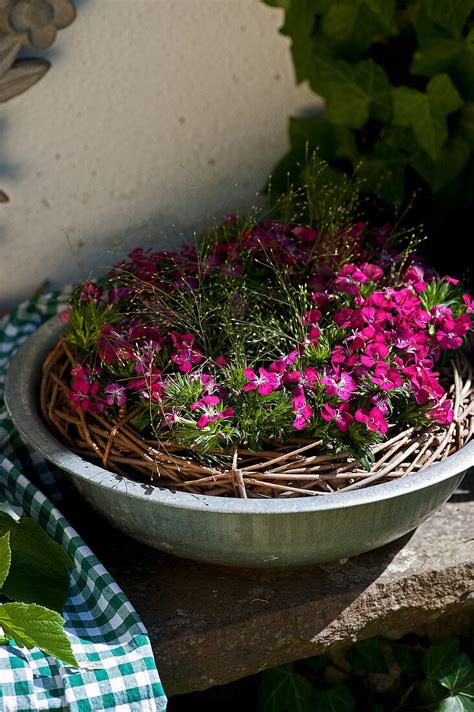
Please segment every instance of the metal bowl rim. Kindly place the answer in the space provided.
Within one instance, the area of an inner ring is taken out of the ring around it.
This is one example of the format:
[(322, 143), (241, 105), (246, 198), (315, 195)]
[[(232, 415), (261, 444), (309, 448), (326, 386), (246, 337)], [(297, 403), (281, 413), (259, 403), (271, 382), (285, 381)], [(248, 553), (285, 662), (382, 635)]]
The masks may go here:
[[(466, 470), (474, 464), (474, 440), (443, 461), (432, 465), (419, 473), (387, 483), (335, 494), (287, 499), (239, 499), (179, 492), (136, 481), (114, 474), (70, 451), (47, 429), (37, 407), (31, 408), (30, 403), (34, 395), (34, 365), (40, 372), (45, 349), (50, 348), (65, 326), (54, 316), (36, 330), (18, 350), (10, 362), (5, 383), (5, 401), (8, 412), (23, 440), (55, 465), (76, 477), (108, 490), (150, 503), (156, 503), (162, 506), (219, 513), (258, 515), (299, 513), (338, 509), (369, 504), (409, 494), (437, 484)], [(24, 397), (30, 391), (30, 398)]]

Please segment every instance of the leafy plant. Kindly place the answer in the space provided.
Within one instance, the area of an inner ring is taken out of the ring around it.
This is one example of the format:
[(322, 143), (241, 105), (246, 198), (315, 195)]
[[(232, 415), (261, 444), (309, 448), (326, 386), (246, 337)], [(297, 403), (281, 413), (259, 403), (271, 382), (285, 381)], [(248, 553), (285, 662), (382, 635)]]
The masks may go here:
[(438, 196), (437, 202), (448, 199), (452, 206), (472, 201), (474, 194), (474, 4), (469, 0), (279, 0), (263, 0), (266, 4), (283, 8), (286, 16), (281, 33), (289, 37), (297, 82), (308, 81), (311, 88), (326, 100), (325, 116), (313, 118), (291, 118), (289, 126), (291, 149), (275, 169), (272, 184), (274, 192), (285, 191), (288, 183), (303, 181), (305, 151), (317, 148), (334, 170), (335, 179), (344, 172), (356, 171), (364, 181), (364, 190), (391, 204), (400, 204), (413, 188), (421, 188)]
[(33, 519), (19, 515), (15, 509), (0, 502), (0, 596), (11, 602), (0, 603), (0, 627), (3, 631), (5, 643), (11, 639), (20, 647), (31, 649), (36, 647), (72, 666), (78, 665), (73, 653), (71, 644), (64, 631), (64, 620), (60, 614), (68, 594), (69, 586), (69, 576), (73, 563), (58, 544), (53, 541)]

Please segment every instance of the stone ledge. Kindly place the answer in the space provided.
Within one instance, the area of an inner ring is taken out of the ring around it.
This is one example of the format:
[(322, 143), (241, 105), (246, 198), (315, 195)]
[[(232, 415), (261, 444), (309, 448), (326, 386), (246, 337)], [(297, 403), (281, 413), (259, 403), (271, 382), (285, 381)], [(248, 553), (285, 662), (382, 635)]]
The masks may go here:
[(474, 610), (474, 479), (472, 475), (466, 478), (451, 500), (413, 533), (389, 545), (345, 562), (280, 571), (224, 568), (179, 559), (150, 549), (117, 532), (94, 515), (88, 513), (88, 523), (93, 522), (93, 530), (86, 536), (83, 516), (79, 516), (75, 495), (75, 513), (64, 513), (78, 523), (79, 530), (123, 589), (140, 615), (150, 634), (165, 689), (168, 695), (199, 690), (236, 679), (282, 663), (321, 653), (329, 647), (337, 647), (377, 634), (403, 634), (435, 620), (442, 615)]

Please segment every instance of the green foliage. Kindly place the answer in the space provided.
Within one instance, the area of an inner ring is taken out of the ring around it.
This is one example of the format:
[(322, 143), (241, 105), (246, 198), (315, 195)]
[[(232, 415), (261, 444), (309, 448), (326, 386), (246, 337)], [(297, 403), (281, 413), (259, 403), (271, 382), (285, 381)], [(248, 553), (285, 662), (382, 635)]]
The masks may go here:
[(0, 625), (6, 637), (15, 641), (18, 646), (30, 649), (38, 647), (48, 654), (53, 656), (69, 665), (77, 667), (78, 665), (72, 650), (71, 644), (64, 631), (64, 620), (57, 612), (36, 604), (14, 603), (5, 603), (0, 606)]
[(0, 603), (0, 626), (4, 634), (3, 643), (12, 638), (18, 646), (27, 648), (40, 647), (46, 652), (71, 665), (77, 666), (70, 643), (64, 631), (64, 621), (60, 614), (69, 590), (69, 574), (73, 563), (58, 544), (52, 540), (34, 520), (26, 517), (19, 517), (15, 509), (1, 504), (0, 509), (0, 596), (9, 599), (16, 599), (16, 602)]
[[(344, 663), (332, 662), (331, 655), (325, 655), (267, 671), (261, 675), (258, 712), (287, 712), (294, 710), (301, 712), (350, 712), (356, 709), (369, 709), (373, 712), (386, 709), (431, 709), (441, 712), (470, 711), (474, 710), (474, 665), (470, 656), (464, 652), (459, 653), (459, 639), (454, 637), (427, 647), (424, 651), (420, 643), (391, 643), (379, 637), (355, 643), (344, 655)], [(330, 684), (335, 674), (347, 681), (343, 683)]]
[[(315, 150), (332, 166), (335, 183), (344, 172), (356, 172), (364, 182), (364, 191), (375, 194), (388, 204), (399, 205), (407, 193), (416, 187), (456, 200), (454, 186), (466, 186), (474, 163), (474, 50), (473, 3), (468, 0), (351, 0), (262, 0), (267, 4), (284, 8), (285, 20), (280, 32), (290, 38), (297, 83), (308, 81), (311, 88), (325, 99), (325, 116), (312, 118), (291, 118), (289, 128), (291, 150), (276, 167), (272, 181), (272, 190), (284, 192), (288, 183), (304, 184), (304, 147)], [(472, 201), (474, 190), (463, 190), (464, 196), (457, 196), (458, 201)]]
[(61, 611), (68, 595), (69, 587), (69, 574), (73, 563), (60, 546), (50, 538), (35, 521), (24, 516), (17, 522), (1, 513), (0, 518), (0, 533), (8, 533), (12, 559), (10, 568), (1, 588), (2, 593), (9, 598), (28, 603), (35, 603), (52, 608), (57, 611)]
[(259, 692), (259, 712), (285, 712), (291, 710), (295, 712), (305, 712), (309, 710), (315, 710), (318, 703), (318, 696), (312, 684), (302, 675), (293, 671), (293, 665), (289, 664), (263, 673), (261, 685)]
[(69, 322), (70, 328), (67, 333), (67, 341), (81, 350), (87, 351), (94, 347), (97, 343), (101, 335), (101, 330), (108, 325), (113, 323), (119, 318), (112, 305), (103, 305), (98, 302), (81, 300), (79, 295), (72, 302), (74, 308), (70, 311)]

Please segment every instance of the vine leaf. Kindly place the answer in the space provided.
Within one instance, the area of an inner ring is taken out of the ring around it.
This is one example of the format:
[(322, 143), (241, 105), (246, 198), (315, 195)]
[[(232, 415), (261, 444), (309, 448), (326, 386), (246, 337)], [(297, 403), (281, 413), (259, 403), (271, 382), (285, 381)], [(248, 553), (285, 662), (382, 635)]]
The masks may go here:
[(7, 532), (2, 536), (0, 538), (0, 589), (8, 575), (10, 567), (11, 561), (11, 551), (9, 539), (9, 532)]
[(71, 644), (64, 630), (64, 619), (56, 612), (35, 604), (15, 603), (7, 603), (0, 606), (0, 625), (6, 637), (14, 640), (19, 647), (33, 648), (38, 647), (48, 654), (53, 656), (71, 666), (78, 667), (78, 663), (73, 653)]
[(314, 67), (312, 77), (311, 86), (327, 99), (326, 114), (329, 121), (352, 128), (361, 128), (367, 122), (370, 116), (381, 121), (386, 119), (391, 107), (390, 84), (384, 70), (372, 60), (364, 60), (353, 64), (339, 60), (331, 60), (320, 57)]
[(447, 74), (440, 74), (433, 77), (429, 82), (425, 93), (409, 87), (397, 87), (392, 91), (393, 97), (393, 120), (396, 125), (412, 127), (419, 146), (424, 150), (433, 161), (437, 160), (448, 137), (448, 131), (446, 117), (461, 107), (463, 102), (456, 88)]
[(35, 84), (46, 74), (50, 67), (50, 62), (42, 59), (33, 58), (31, 59), (18, 60), (0, 79), (0, 103), (8, 100), (22, 93)]

